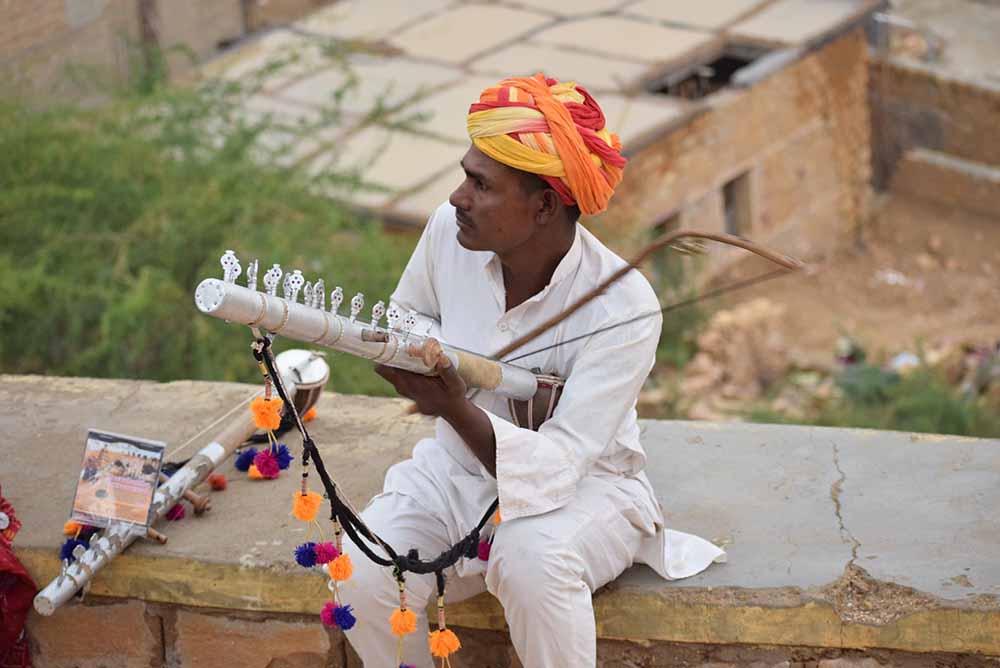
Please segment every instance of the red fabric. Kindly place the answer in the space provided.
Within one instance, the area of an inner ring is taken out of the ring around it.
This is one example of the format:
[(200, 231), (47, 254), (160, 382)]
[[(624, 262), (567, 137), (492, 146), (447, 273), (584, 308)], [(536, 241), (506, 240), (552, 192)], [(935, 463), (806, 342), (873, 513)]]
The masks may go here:
[[(9, 538), (0, 532), (0, 668), (30, 668), (31, 664), (27, 641), (23, 634), (26, 618), (37, 590), (36, 585), (24, 567), (14, 554), (10, 541), (16, 532), (16, 528)], [(19, 528), (20, 524), (14, 516), (12, 506), (0, 495), (0, 507), (9, 516), (11, 527)]]

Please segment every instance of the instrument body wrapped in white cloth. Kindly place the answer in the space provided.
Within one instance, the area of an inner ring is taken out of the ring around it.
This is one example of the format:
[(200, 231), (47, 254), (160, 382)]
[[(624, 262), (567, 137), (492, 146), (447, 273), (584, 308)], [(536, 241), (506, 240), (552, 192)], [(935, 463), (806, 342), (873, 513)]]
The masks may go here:
[[(338, 287), (331, 295), (332, 306), (329, 311), (324, 308), (325, 297), (321, 280), (314, 286), (303, 284), (300, 272), (286, 275), (283, 298), (276, 295), (276, 283), (281, 272), (276, 265), (272, 270), (278, 273), (265, 278), (266, 291), (256, 291), (256, 261), (250, 265), (248, 287), (236, 284), (235, 279), (239, 274), (238, 262), (228, 251), (223, 261), (227, 276), (222, 280), (212, 278), (201, 281), (195, 292), (195, 303), (201, 312), (227, 321), (239, 323), (291, 339), (341, 351), (385, 365), (423, 374), (434, 373), (421, 356), (410, 353), (428, 338), (413, 331), (418, 315), (412, 312), (404, 317), (392, 306), (387, 313), (380, 301), (373, 310), (372, 322), (363, 322), (357, 318), (363, 306), (363, 296), (359, 294), (352, 299), (350, 317), (336, 313), (344, 294)], [(441, 342), (444, 353), (470, 388), (487, 390), (515, 400), (526, 400), (534, 397), (537, 389), (536, 375), (529, 370), (491, 359)], [(306, 287), (306, 303), (297, 302), (299, 287)], [(388, 316), (388, 327), (379, 327), (379, 321), (383, 313)]]

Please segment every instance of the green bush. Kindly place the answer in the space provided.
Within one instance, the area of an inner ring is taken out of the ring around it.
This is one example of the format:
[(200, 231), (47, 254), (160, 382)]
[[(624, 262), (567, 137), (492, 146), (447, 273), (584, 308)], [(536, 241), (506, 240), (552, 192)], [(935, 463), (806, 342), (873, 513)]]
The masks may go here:
[[(928, 368), (922, 368), (901, 377), (868, 365), (861, 365), (843, 372), (837, 383), (843, 390), (842, 397), (824, 402), (812, 417), (794, 422), (822, 426), (850, 427), (961, 435), (992, 438), (1000, 437), (1000, 417), (977, 402), (964, 399), (938, 374)], [(793, 422), (780, 414), (768, 409), (754, 409), (748, 417), (753, 422), (782, 423)]]
[[(249, 331), (199, 314), (193, 303), (193, 288), (206, 276), (222, 277), (218, 259), (225, 249), (234, 249), (244, 264), (257, 257), (264, 268), (277, 261), (287, 270), (300, 267), (309, 279), (324, 277), (329, 288), (343, 284), (345, 292), (364, 291), (370, 303), (389, 295), (416, 239), (384, 234), (376, 222), (363, 219), (321, 192), (355, 183), (353, 174), (312, 174), (282, 165), (280, 151), (268, 150), (261, 134), (274, 125), (269, 118), (251, 123), (236, 112), (246, 91), (229, 84), (201, 89), (168, 90), (153, 86), (153, 92), (139, 97), (125, 95), (97, 108), (67, 105), (38, 109), (18, 100), (0, 100), (0, 221), (4, 242), (0, 252), (0, 278), (6, 287), (0, 294), (0, 367), (4, 372), (158, 379), (260, 380), (248, 349)], [(387, 394), (393, 390), (370, 370), (370, 362), (331, 353), (332, 387), (338, 391)], [(309, 133), (313, 128), (287, 128), (289, 132)], [(323, 122), (336, 122), (335, 110)]]

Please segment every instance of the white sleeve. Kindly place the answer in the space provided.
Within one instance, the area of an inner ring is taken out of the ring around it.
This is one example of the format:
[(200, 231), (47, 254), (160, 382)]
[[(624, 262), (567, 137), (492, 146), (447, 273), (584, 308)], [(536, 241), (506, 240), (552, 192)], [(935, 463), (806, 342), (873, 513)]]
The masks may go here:
[(412, 310), (418, 312), (418, 326), (414, 329), (415, 333), (433, 335), (440, 330), (440, 305), (434, 285), (434, 264), (439, 251), (437, 240), (439, 236), (437, 221), (438, 212), (434, 213), (430, 218), (402, 274), (395, 290), (390, 297), (390, 304), (394, 304), (402, 310), (404, 314)]
[(629, 413), (634, 410), (639, 391), (653, 365), (662, 321), (661, 317), (651, 317), (592, 336), (574, 363), (553, 416), (542, 425), (538, 432), (519, 427), (489, 412), (496, 439), (496, 467), (501, 513), (504, 520), (541, 514), (563, 506), (575, 495), (577, 485), (612, 441)]

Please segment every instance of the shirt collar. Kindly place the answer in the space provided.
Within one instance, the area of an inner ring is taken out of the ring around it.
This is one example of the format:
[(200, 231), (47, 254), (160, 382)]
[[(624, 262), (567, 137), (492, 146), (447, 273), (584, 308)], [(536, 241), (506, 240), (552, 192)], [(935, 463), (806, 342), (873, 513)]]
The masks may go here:
[[(582, 258), (582, 237), (580, 224), (576, 223), (574, 228), (575, 232), (573, 241), (570, 248), (559, 262), (549, 282), (539, 293), (528, 299), (525, 303), (536, 301), (544, 297), (552, 287), (558, 284), (575, 272), (579, 266)], [(499, 258), (494, 252), (484, 252), (482, 260), (484, 268), (491, 272), (495, 280), (502, 286), (502, 269)]]

